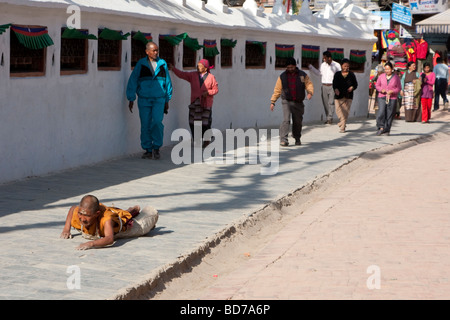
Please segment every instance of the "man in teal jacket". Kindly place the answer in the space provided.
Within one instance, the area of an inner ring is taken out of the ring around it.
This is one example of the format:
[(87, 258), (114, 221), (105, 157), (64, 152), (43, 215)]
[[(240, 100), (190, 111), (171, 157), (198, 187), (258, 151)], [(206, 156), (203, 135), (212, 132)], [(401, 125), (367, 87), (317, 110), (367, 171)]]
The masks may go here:
[(163, 143), (163, 136), (164, 126), (162, 122), (164, 116), (164, 112), (167, 111), (168, 103), (172, 96), (172, 85), (166, 61), (158, 57), (158, 46), (152, 42), (148, 42), (146, 48), (147, 57), (140, 59), (137, 63), (128, 81), (126, 94), (129, 101), (129, 110), (132, 112), (134, 102), (137, 94), (138, 98), (139, 115), (141, 123), (141, 135), (140, 133), (141, 146), (145, 151), (142, 158), (152, 159), (160, 159), (159, 149)]

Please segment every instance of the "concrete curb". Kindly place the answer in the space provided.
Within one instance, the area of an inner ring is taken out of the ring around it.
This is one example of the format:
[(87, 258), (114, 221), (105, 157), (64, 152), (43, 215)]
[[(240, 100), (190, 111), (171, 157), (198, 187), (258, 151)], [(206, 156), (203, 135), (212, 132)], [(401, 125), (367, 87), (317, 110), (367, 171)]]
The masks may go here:
[[(450, 132), (440, 132), (435, 134), (427, 135), (393, 144), (377, 148), (364, 152), (342, 164), (337, 168), (320, 176), (283, 196), (265, 205), (260, 209), (239, 220), (217, 233), (191, 252), (180, 257), (172, 263), (167, 264), (155, 270), (147, 276), (147, 280), (133, 285), (120, 291), (109, 299), (114, 300), (121, 300), (150, 299), (158, 292), (164, 290), (165, 284), (187, 272), (202, 262), (202, 259), (208, 255), (212, 249), (220, 246), (224, 240), (233, 238), (237, 235), (246, 233), (250, 228), (256, 228), (261, 221), (269, 219), (276, 220), (283, 218), (283, 214), (282, 209), (289, 206), (299, 198), (307, 195), (321, 187), (331, 175), (342, 170), (345, 167), (353, 165), (357, 166), (359, 160), (372, 160), (380, 158), (384, 155), (395, 153), (415, 146), (449, 136)], [(274, 217), (274, 209), (279, 214)]]

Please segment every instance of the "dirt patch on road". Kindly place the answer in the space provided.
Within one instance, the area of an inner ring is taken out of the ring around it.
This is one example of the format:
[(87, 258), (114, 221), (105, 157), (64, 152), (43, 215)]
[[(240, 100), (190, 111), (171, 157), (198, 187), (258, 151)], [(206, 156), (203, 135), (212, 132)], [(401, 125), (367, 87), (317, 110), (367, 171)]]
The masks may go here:
[(374, 160), (380, 159), (385, 155), (426, 142), (437, 139), (440, 134), (429, 136), (407, 141), (393, 146), (389, 146), (367, 152), (350, 160), (335, 170), (325, 175), (318, 177), (306, 185), (275, 201), (226, 228), (221, 232), (208, 239), (195, 251), (178, 259), (175, 263), (164, 267), (148, 277), (149, 280), (135, 286), (117, 295), (116, 299), (186, 300), (195, 300), (202, 296), (204, 290), (215, 284), (217, 279), (231, 273), (248, 259), (261, 251), (281, 229), (285, 226), (295, 217), (302, 214), (306, 209), (350, 180), (361, 171), (370, 167)]

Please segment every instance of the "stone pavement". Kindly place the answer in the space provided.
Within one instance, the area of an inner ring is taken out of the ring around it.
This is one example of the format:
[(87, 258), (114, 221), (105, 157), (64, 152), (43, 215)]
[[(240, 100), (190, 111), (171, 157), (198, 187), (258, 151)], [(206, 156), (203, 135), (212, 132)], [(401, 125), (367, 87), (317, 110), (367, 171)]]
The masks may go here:
[[(150, 280), (189, 258), (192, 252), (206, 250), (209, 241), (239, 220), (244, 219), (264, 206), (294, 191), (356, 158), (365, 152), (449, 131), (450, 111), (434, 112), (431, 124), (407, 123), (402, 120), (395, 120), (390, 136), (375, 137), (375, 119), (354, 119), (349, 122), (347, 134), (338, 133), (337, 125), (329, 126), (315, 124), (305, 125), (301, 147), (292, 146), (280, 149), (278, 174), (261, 176), (261, 164), (233, 164), (213, 165), (205, 164), (175, 165), (171, 160), (171, 148), (163, 148), (161, 161), (144, 160), (134, 156), (46, 176), (0, 185), (0, 269), (0, 299), (100, 299), (133, 298), (136, 291), (148, 284)], [(144, 237), (116, 241), (112, 248), (77, 251), (76, 246), (85, 241), (77, 232), (72, 240), (59, 239), (68, 209), (79, 202), (84, 194), (94, 194), (105, 204), (126, 208), (133, 205), (151, 205), (158, 209), (160, 216), (156, 229)], [(338, 241), (347, 241), (347, 252), (342, 252), (341, 263), (352, 266), (380, 265), (383, 287), (410, 283), (400, 275), (388, 272), (375, 252), (367, 252), (363, 261), (352, 260), (351, 253), (355, 250), (364, 251), (364, 247), (357, 247), (336, 228), (332, 233), (320, 234), (323, 230), (313, 224), (306, 232), (312, 236), (306, 252), (286, 250), (286, 255), (326, 254), (328, 250), (335, 250)], [(345, 212), (345, 225), (355, 232), (355, 240), (366, 239), (372, 235), (379, 236), (379, 246), (390, 246), (392, 227), (407, 221), (413, 225), (426, 227), (433, 222), (442, 222), (441, 229), (433, 231), (442, 234), (449, 221), (438, 215), (435, 221), (422, 222), (417, 215), (411, 220), (393, 216), (388, 219), (380, 212), (369, 217), (375, 222), (382, 217), (386, 223), (375, 226), (382, 230), (372, 230), (369, 225), (362, 229), (358, 221), (366, 217), (354, 217), (364, 203), (353, 197), (354, 210)], [(447, 242), (429, 243), (415, 251), (405, 228), (397, 232), (404, 246), (394, 248), (387, 259), (399, 267), (430, 249), (436, 254), (449, 247)], [(311, 264), (307, 265), (307, 273), (316, 273), (326, 283), (330, 274), (340, 274), (349, 272), (344, 268), (331, 268), (331, 260), (324, 260), (325, 270)], [(374, 196), (367, 205), (381, 210), (375, 196), (387, 196), (383, 185), (371, 185)], [(322, 213), (330, 229), (342, 222), (328, 210)], [(434, 214), (441, 204), (421, 202), (424, 210)], [(414, 234), (417, 243), (423, 243), (432, 230), (424, 229), (422, 234)], [(327, 208), (340, 206), (341, 197), (330, 199)], [(422, 261), (421, 268), (430, 268), (432, 263), (440, 261), (436, 255), (433, 261)], [(243, 292), (233, 297), (258, 298), (255, 292), (247, 295)], [(396, 260), (403, 249), (412, 254), (402, 260)], [(344, 191), (357, 193), (357, 184), (348, 186)], [(395, 209), (407, 206), (394, 198)], [(305, 224), (311, 223), (304, 214), (297, 218)], [(355, 288), (363, 280), (348, 279)], [(306, 288), (310, 292), (320, 296), (320, 289)], [(418, 162), (422, 167), (434, 157), (427, 157), (424, 163), (418, 158)], [(387, 184), (392, 182), (383, 175), (380, 183)], [(411, 195), (400, 189), (397, 196)], [(414, 173), (404, 174), (409, 179)], [(378, 172), (370, 172), (376, 178)], [(293, 295), (288, 298), (300, 298)], [(423, 277), (417, 273), (416, 278)]]
[(283, 229), (266, 241), (269, 243), (231, 273), (217, 279), (213, 285), (199, 296), (200, 300), (269, 300), (342, 299), (349, 300), (374, 299), (449, 300), (450, 293), (450, 135), (447, 131), (412, 147), (392, 153), (378, 154), (376, 162), (368, 157), (361, 166), (350, 172), (346, 171), (334, 188), (318, 194), (315, 203), (293, 219)]

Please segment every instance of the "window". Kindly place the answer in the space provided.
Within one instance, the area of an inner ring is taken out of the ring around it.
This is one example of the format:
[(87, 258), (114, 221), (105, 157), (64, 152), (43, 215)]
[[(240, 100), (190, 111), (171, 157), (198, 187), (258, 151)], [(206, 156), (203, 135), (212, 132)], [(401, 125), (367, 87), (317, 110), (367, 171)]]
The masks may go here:
[(285, 68), (286, 66), (286, 62), (287, 58), (292, 58), (294, 55), (295, 46), (291, 45), (275, 44), (275, 58), (276, 56), (275, 63), (275, 68)]
[(190, 38), (187, 34), (184, 34), (183, 47), (183, 68), (196, 68), (197, 64), (196, 65), (197, 50), (198, 50), (204, 47), (200, 45), (199, 46), (198, 40), (194, 38)]
[(221, 67), (223, 68), (232, 67), (233, 48), (234, 48), (237, 42), (237, 40), (223, 39), (221, 39), (221, 49), (220, 53), (221, 57)]
[(354, 72), (364, 72), (364, 67), (366, 60), (366, 52), (365, 50), (359, 51), (361, 50), (350, 50), (350, 70)]
[(144, 57), (146, 56), (146, 46), (148, 42), (152, 41), (152, 37), (150, 33), (142, 33), (140, 31), (136, 32), (132, 32), (131, 45), (131, 68), (134, 68), (139, 60)]
[(119, 31), (112, 30), (105, 28), (99, 31), (97, 65), (99, 70), (107, 71), (108, 70), (120, 70), (121, 68), (122, 45), (121, 41), (126, 39), (129, 34), (124, 35)]
[(303, 69), (307, 69), (310, 64), (316, 68), (317, 68), (318, 70), (319, 66), (320, 46), (304, 45), (302, 45), (302, 53), (301, 68)]
[(38, 26), (23, 26), (11, 25), (10, 42), (10, 74), (15, 77), (36, 76), (41, 76), (45, 75), (46, 47), (53, 44), (53, 42), (49, 36), (46, 27)]
[(217, 46), (216, 40), (204, 40), (203, 50), (203, 54), (204, 58), (208, 60), (210, 66), (213, 67), (215, 66), (215, 58), (219, 53)]
[(96, 39), (96, 37), (88, 34), (87, 30), (81, 30), (65, 28), (62, 28), (61, 41), (60, 73), (62, 75), (79, 74), (86, 73), (88, 69), (88, 39)]
[(246, 51), (245, 64), (246, 68), (265, 68), (266, 48), (266, 42), (250, 41), (246, 41)]
[(196, 51), (188, 47), (184, 41), (183, 43), (183, 68), (187, 68), (187, 69), (196, 67)]
[(159, 56), (163, 59), (169, 64), (175, 65), (174, 52), (174, 46), (167, 40), (160, 36), (159, 39)]

